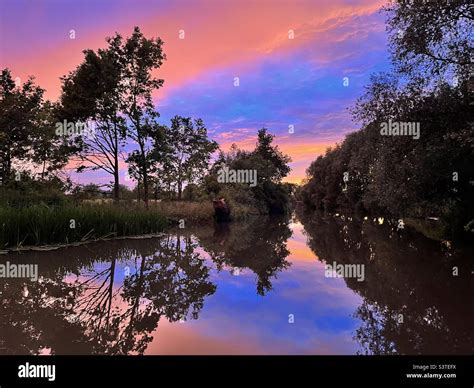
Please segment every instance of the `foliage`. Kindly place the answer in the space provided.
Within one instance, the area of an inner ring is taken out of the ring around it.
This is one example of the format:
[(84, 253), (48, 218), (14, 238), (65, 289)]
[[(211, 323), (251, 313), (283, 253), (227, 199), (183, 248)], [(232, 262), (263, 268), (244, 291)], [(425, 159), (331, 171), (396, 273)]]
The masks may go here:
[(44, 90), (35, 84), (34, 79), (30, 78), (20, 86), (16, 84), (9, 69), (3, 69), (0, 74), (0, 183), (7, 184), (12, 178), (12, 170), (20, 164), (32, 171), (31, 165), (37, 164), (41, 165), (41, 178), (44, 179), (48, 174), (63, 167), (71, 150), (63, 139), (54, 133), (53, 127), (55, 120), (54, 105), (43, 99)]
[[(316, 159), (308, 168), (306, 184), (298, 192), (298, 196), (309, 208), (327, 211), (361, 211), (371, 213), (382, 213), (396, 217), (416, 217), (437, 216), (443, 219), (448, 234), (453, 235), (461, 231), (466, 224), (474, 218), (474, 210), (471, 199), (474, 194), (472, 179), (474, 171), (474, 137), (471, 126), (470, 85), (472, 81), (466, 74), (466, 44), (464, 27), (471, 16), (465, 2), (398, 2), (387, 8), (389, 15), (388, 27), (392, 35), (390, 40), (394, 64), (394, 72), (374, 75), (364, 94), (359, 98), (352, 111), (354, 119), (362, 125), (362, 129), (347, 136), (343, 142)], [(380, 132), (381, 124), (390, 121), (420, 123), (420, 138), (416, 139), (410, 136), (382, 136)]]
[[(204, 183), (207, 191), (211, 197), (223, 196), (232, 208), (236, 203), (248, 206), (252, 213), (269, 214), (278, 214), (285, 213), (289, 208), (291, 189), (288, 185), (281, 183), (282, 179), (287, 176), (291, 169), (288, 164), (291, 160), (288, 156), (283, 154), (276, 145), (273, 145), (274, 135), (268, 133), (267, 128), (262, 128), (258, 133), (256, 148), (252, 151), (241, 150), (234, 144), (227, 153), (221, 152)], [(232, 170), (255, 170), (257, 174), (257, 184), (253, 187), (246, 183), (218, 183), (217, 174), (225, 166)]]
[(164, 141), (155, 145), (155, 156), (161, 167), (158, 171), (158, 175), (164, 174), (165, 178), (163, 184), (169, 186), (175, 183), (177, 188), (178, 195), (178, 199), (182, 200), (183, 185), (197, 183), (202, 179), (208, 168), (211, 156), (218, 147), (217, 142), (208, 140), (207, 130), (202, 120), (198, 119), (193, 120), (189, 117), (174, 116), (171, 120), (171, 127), (164, 127)]

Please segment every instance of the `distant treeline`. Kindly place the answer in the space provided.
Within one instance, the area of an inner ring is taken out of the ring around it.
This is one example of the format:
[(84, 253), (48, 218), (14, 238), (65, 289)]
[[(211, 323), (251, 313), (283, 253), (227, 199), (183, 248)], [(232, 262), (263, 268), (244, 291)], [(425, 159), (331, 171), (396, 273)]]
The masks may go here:
[(472, 31), (472, 13), (467, 2), (443, 3), (420, 2), (414, 4), (396, 3), (386, 10), (389, 16), (388, 27), (394, 68), (392, 72), (373, 75), (364, 95), (359, 98), (352, 111), (353, 117), (363, 126), (360, 130), (347, 136), (344, 141), (317, 158), (307, 170), (307, 180), (298, 193), (298, 198), (310, 209), (330, 212), (347, 211), (391, 215), (395, 217), (441, 217), (448, 229), (448, 234), (473, 230), (474, 166), (474, 138), (472, 124), (473, 77), (470, 72), (471, 62), (470, 56)]

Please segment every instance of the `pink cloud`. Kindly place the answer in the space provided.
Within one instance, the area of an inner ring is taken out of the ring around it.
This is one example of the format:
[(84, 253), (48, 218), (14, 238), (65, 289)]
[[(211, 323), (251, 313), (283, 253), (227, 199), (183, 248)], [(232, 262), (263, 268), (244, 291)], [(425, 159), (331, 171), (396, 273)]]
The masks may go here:
[[(33, 31), (30, 38), (31, 44), (22, 56), (11, 57), (6, 52), (1, 65), (10, 67), (14, 73), (23, 78), (29, 75), (35, 75), (39, 83), (48, 90), (47, 97), (54, 99), (58, 97), (60, 86), (59, 77), (74, 69), (83, 57), (82, 50), (86, 48), (96, 49), (105, 45), (104, 38), (118, 31), (124, 35), (129, 35), (134, 25), (139, 25), (147, 36), (160, 36), (165, 42), (164, 50), (169, 58), (157, 74), (165, 79), (165, 87), (156, 97), (163, 98), (169, 88), (174, 88), (208, 70), (233, 63), (238, 70), (238, 64), (246, 62), (259, 55), (266, 55), (277, 50), (286, 50), (307, 43), (306, 37), (309, 32), (321, 29), (328, 29), (327, 21), (339, 16), (357, 15), (371, 13), (380, 7), (385, 1), (375, 0), (362, 0), (352, 5), (343, 0), (322, 0), (317, 2), (308, 0), (295, 2), (276, 2), (264, 1), (246, 2), (230, 1), (218, 3), (211, 1), (178, 3), (174, 6), (163, 11), (150, 9), (150, 16), (135, 18), (133, 14), (128, 14), (122, 19), (104, 19), (104, 23), (89, 31), (77, 31), (77, 39), (71, 40), (65, 32), (62, 43), (47, 47), (36, 46)], [(288, 39), (289, 29), (295, 30), (295, 39)], [(186, 39), (179, 39), (179, 30), (184, 30)], [(3, 39), (15, 39), (7, 36)], [(194, 16), (199, 13), (199, 20)]]

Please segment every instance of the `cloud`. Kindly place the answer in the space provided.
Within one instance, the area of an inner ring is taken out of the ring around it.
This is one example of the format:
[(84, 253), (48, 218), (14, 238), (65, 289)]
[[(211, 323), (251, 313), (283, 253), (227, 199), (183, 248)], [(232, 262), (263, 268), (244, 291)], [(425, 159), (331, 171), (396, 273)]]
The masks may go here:
[[(57, 98), (60, 86), (59, 77), (71, 70), (81, 61), (83, 49), (103, 47), (105, 37), (117, 31), (126, 36), (130, 34), (134, 25), (139, 25), (147, 36), (161, 36), (165, 43), (164, 48), (168, 59), (156, 75), (165, 79), (164, 87), (156, 93), (155, 100), (163, 122), (168, 123), (175, 114), (203, 118), (212, 136), (225, 147), (234, 141), (243, 148), (253, 148), (258, 129), (266, 127), (277, 136), (276, 142), (293, 158), (291, 181), (299, 181), (311, 161), (329, 145), (341, 140), (347, 133), (356, 129), (347, 109), (361, 93), (371, 73), (388, 68), (383, 16), (376, 12), (385, 1), (371, 0), (334, 0), (282, 2), (266, 1), (246, 2), (244, 8), (241, 1), (179, 1), (172, 3), (119, 0), (113, 8), (108, 0), (86, 1), (79, 12), (76, 3), (52, 0), (31, 4), (21, 14), (22, 1), (4, 0), (1, 6), (0, 40), (1, 62), (12, 68), (13, 72), (23, 78), (29, 74), (36, 75), (38, 83), (47, 88), (49, 98)], [(77, 38), (71, 41), (67, 33), (72, 28), (76, 28)], [(287, 38), (290, 28), (296, 33), (294, 39)], [(295, 127), (294, 134), (288, 135), (289, 124)], [(179, 30), (184, 30), (186, 39), (179, 39)], [(239, 77), (240, 86), (234, 87), (234, 77)], [(109, 7), (108, 18), (99, 17)], [(342, 85), (346, 76), (349, 86)], [(12, 27), (22, 21), (16, 30)]]

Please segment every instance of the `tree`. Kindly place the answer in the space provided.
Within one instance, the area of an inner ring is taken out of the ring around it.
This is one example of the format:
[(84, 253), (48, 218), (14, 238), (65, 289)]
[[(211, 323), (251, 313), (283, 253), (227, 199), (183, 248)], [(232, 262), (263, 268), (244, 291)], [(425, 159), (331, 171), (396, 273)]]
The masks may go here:
[[(447, 234), (453, 237), (474, 218), (474, 208), (470, 199), (474, 195), (472, 183), (474, 151), (470, 112), (470, 76), (468, 70), (470, 63), (468, 36), (472, 35), (472, 12), (465, 1), (436, 4), (429, 2), (395, 2), (387, 8), (389, 18), (388, 23), (394, 71), (372, 76), (364, 94), (358, 99), (352, 112), (355, 120), (361, 124), (361, 130), (346, 137), (343, 143), (316, 160), (308, 170), (308, 181), (299, 193), (302, 200), (312, 208), (331, 211), (355, 209), (398, 217), (407, 216), (415, 217), (436, 215), (443, 218)], [(389, 121), (420, 124), (420, 135), (418, 139), (407, 136), (381, 136), (380, 127)], [(344, 173), (348, 179), (344, 181)]]
[[(205, 189), (209, 194), (223, 196), (229, 202), (236, 202), (254, 209), (258, 213), (264, 214), (273, 213), (285, 213), (288, 209), (289, 199), (292, 191), (292, 187), (281, 182), (291, 169), (288, 164), (292, 159), (281, 152), (277, 146), (273, 145), (274, 135), (268, 133), (267, 129), (263, 128), (258, 132), (258, 138), (254, 151), (241, 150), (233, 143), (228, 153), (220, 152), (216, 161), (210, 170), (210, 174), (205, 180)], [(217, 177), (220, 171), (224, 166), (235, 171), (256, 171), (257, 184), (252, 186), (246, 183), (239, 182), (231, 183), (219, 183)]]
[(203, 177), (208, 168), (211, 156), (218, 148), (217, 142), (208, 140), (207, 131), (202, 120), (198, 119), (193, 120), (189, 117), (175, 116), (171, 121), (171, 127), (164, 127), (165, 133), (165, 143), (157, 145), (155, 149), (156, 158), (161, 164), (161, 172), (172, 178), (176, 184), (178, 192), (178, 199), (182, 200), (183, 185), (190, 183), (195, 183)]
[(121, 114), (123, 83), (123, 67), (121, 55), (122, 49), (122, 38), (118, 33), (115, 37), (107, 39), (108, 47), (104, 49), (99, 49), (97, 53), (92, 50), (84, 50), (84, 61), (72, 72), (63, 79), (62, 94), (60, 98), (61, 104), (61, 116), (66, 120), (71, 120), (75, 123), (94, 123), (94, 132), (80, 133), (76, 140), (79, 148), (78, 157), (82, 163), (78, 168), (79, 172), (86, 170), (102, 170), (113, 176), (113, 185), (114, 199), (118, 200), (120, 183), (119, 172), (119, 160), (124, 158), (122, 151), (126, 134), (126, 123)]
[(0, 75), (0, 181), (7, 185), (15, 163), (17, 168), (21, 165), (23, 171), (29, 171), (32, 178), (36, 175), (38, 170), (42, 181), (49, 175), (58, 170), (66, 164), (69, 156), (73, 150), (67, 139), (55, 133), (55, 122), (57, 122), (56, 105), (43, 99), (44, 90), (35, 84), (33, 78), (29, 78), (22, 86), (17, 86), (12, 78), (11, 72), (5, 68)]
[(73, 72), (63, 79), (63, 94), (61, 98), (64, 114), (75, 120), (93, 120), (96, 125), (95, 135), (91, 137), (80, 137), (81, 152), (78, 156), (90, 165), (80, 165), (80, 172), (86, 168), (101, 169), (114, 176), (114, 197), (119, 198), (119, 159), (124, 157), (121, 151), (126, 140), (132, 140), (137, 147), (131, 157), (138, 167), (143, 180), (145, 203), (148, 207), (148, 192), (150, 168), (150, 154), (153, 143), (160, 140), (161, 128), (156, 121), (159, 116), (152, 99), (152, 93), (163, 85), (164, 80), (152, 77), (151, 72), (161, 66), (165, 58), (162, 48), (163, 41), (158, 38), (146, 39), (139, 28), (135, 27), (132, 35), (125, 40), (118, 34), (107, 39), (108, 48), (97, 52), (86, 49), (84, 62)]
[[(422, 75), (422, 78), (426, 81), (433, 79), (432, 75), (455, 75), (461, 78), (469, 77), (472, 64), (472, 43), (474, 14), (471, 2), (467, 0), (445, 1), (440, 2), (424, 1), (409, 1), (399, 0), (391, 2), (385, 9), (388, 16), (387, 29), (390, 34), (390, 44), (395, 65), (398, 70), (405, 75), (412, 74)], [(431, 77), (426, 77), (427, 73)]]
[(255, 150), (249, 156), (247, 164), (249, 168), (253, 168), (257, 170), (259, 184), (252, 188), (253, 196), (259, 201), (263, 203), (269, 213), (286, 213), (289, 201), (289, 194), (288, 187), (281, 184), (282, 179), (287, 176), (291, 169), (288, 163), (291, 162), (291, 158), (280, 151), (277, 145), (273, 145), (274, 135), (270, 134), (266, 128), (261, 128), (258, 133), (258, 138)]
[[(128, 164), (128, 173), (131, 178), (137, 182), (137, 187), (138, 201), (140, 201), (140, 189), (141, 185), (144, 181), (143, 170), (142, 166), (143, 160), (141, 153), (137, 149), (129, 154), (126, 160)], [(156, 165), (155, 161), (151, 152), (147, 152), (145, 155), (145, 161), (146, 167), (148, 174), (149, 183), (153, 183), (154, 177), (151, 175), (156, 172)], [(151, 186), (147, 188), (150, 190)]]
[(82, 186), (79, 185), (73, 188), (72, 193), (77, 199), (95, 199), (104, 197), (105, 193), (100, 185), (94, 183), (90, 183)]
[(58, 120), (57, 115), (57, 106), (48, 101), (46, 101), (39, 110), (36, 120), (36, 124), (33, 131), (30, 135), (31, 147), (29, 154), (30, 161), (39, 167), (41, 180), (44, 181), (47, 176), (65, 166), (71, 153), (74, 152), (74, 147), (68, 142), (67, 138), (56, 133), (55, 128), (55, 124)]
[(253, 154), (260, 156), (265, 160), (269, 162), (268, 167), (263, 170), (259, 171), (259, 175), (265, 180), (271, 181), (278, 184), (282, 179), (288, 175), (291, 170), (288, 164), (291, 160), (290, 156), (285, 155), (279, 150), (278, 146), (273, 146), (272, 143), (274, 139), (274, 135), (270, 134), (266, 128), (263, 128), (258, 131), (258, 138), (256, 148)]
[(135, 142), (138, 148), (134, 158), (140, 170), (143, 181), (145, 204), (148, 208), (149, 179), (151, 164), (149, 154), (153, 149), (153, 145), (161, 141), (162, 135), (162, 127), (156, 122), (160, 115), (155, 109), (151, 94), (163, 85), (164, 80), (152, 76), (151, 72), (161, 66), (166, 57), (162, 49), (163, 41), (159, 38), (146, 39), (139, 28), (135, 27), (133, 34), (120, 47), (120, 62), (123, 66), (123, 89), (121, 98), (122, 110), (129, 123), (127, 127), (127, 137)]
[(30, 136), (35, 130), (36, 120), (43, 103), (43, 96), (44, 90), (35, 84), (33, 78), (29, 78), (22, 86), (16, 86), (9, 69), (3, 69), (0, 75), (0, 167), (0, 181), (4, 184), (8, 183), (11, 175), (13, 162), (16, 160), (25, 160), (31, 148), (31, 141)]

